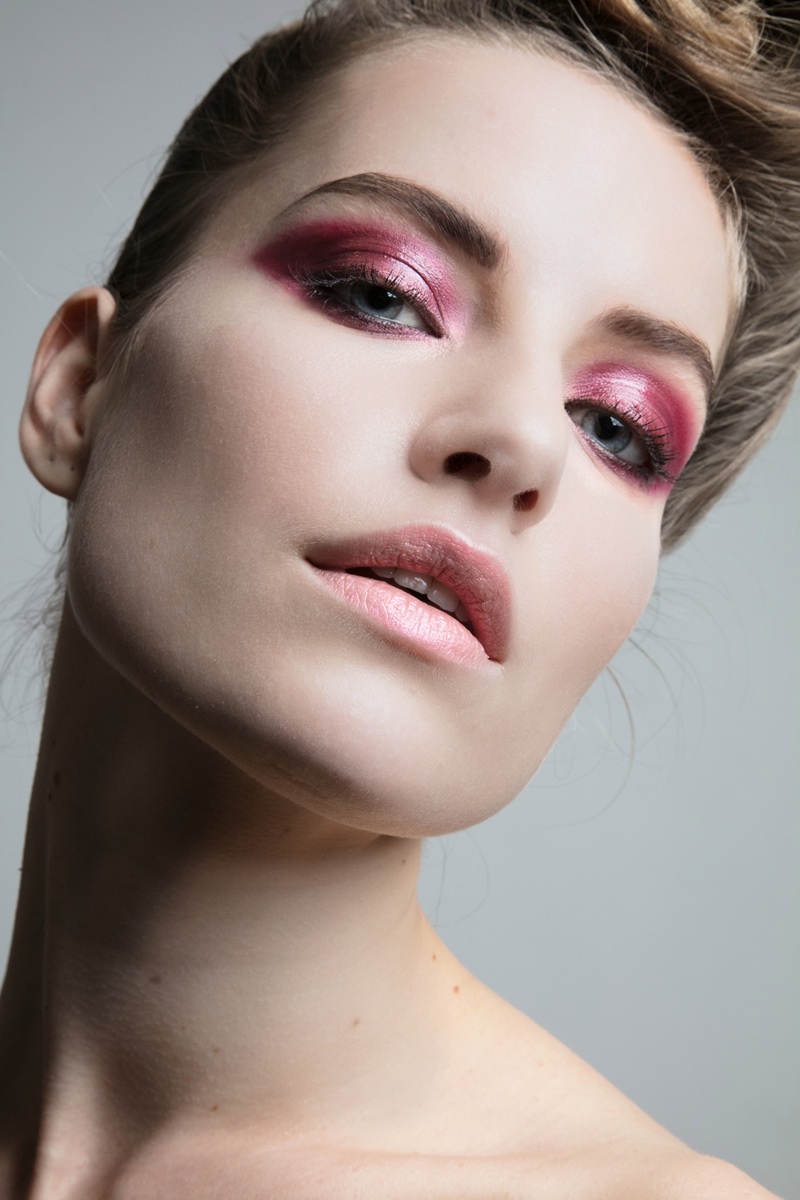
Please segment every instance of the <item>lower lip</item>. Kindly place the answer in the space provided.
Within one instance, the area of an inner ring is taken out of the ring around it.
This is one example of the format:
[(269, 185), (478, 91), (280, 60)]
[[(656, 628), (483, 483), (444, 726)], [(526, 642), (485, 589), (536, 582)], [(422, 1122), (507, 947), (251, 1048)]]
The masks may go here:
[(444, 659), (472, 668), (485, 668), (490, 661), (482, 645), (466, 627), (455, 618), (387, 582), (334, 569), (315, 568), (317, 575), (338, 596), (394, 636), (396, 640), (426, 657)]

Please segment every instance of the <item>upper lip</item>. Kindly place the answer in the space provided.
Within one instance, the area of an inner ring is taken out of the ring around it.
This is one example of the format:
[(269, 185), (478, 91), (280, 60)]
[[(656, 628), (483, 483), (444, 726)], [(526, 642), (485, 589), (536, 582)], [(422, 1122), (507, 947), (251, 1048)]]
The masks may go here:
[(433, 576), (454, 592), (466, 609), (472, 628), (490, 660), (503, 662), (507, 652), (511, 611), (511, 590), (507, 572), (493, 555), (472, 545), (451, 531), (437, 526), (410, 526), (389, 531), (373, 533), (322, 545), (308, 554), (308, 561), (317, 567), (332, 569), (397, 567)]

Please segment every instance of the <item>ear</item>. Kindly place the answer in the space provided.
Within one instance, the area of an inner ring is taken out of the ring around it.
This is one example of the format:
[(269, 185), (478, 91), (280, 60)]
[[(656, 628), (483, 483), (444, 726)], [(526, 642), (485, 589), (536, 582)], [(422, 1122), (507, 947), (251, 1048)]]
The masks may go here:
[(76, 498), (88, 459), (93, 386), (99, 380), (99, 365), (117, 305), (110, 292), (100, 287), (87, 287), (75, 293), (62, 305), (45, 330), (37, 349), (19, 431), (22, 454), (32, 473), (46, 489), (69, 500)]

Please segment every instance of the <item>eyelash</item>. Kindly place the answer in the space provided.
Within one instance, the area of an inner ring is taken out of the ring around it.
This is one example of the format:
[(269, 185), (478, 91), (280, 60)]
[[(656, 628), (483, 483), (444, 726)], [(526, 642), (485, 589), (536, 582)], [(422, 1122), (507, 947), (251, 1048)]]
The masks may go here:
[[(303, 288), (310, 299), (360, 328), (381, 333), (395, 333), (402, 328), (402, 336), (418, 335), (423, 331), (396, 321), (366, 314), (337, 295), (332, 289), (350, 284), (372, 286), (391, 293), (404, 303), (410, 305), (433, 337), (442, 337), (445, 332), (434, 317), (424, 296), (395, 275), (378, 271), (370, 262), (343, 268), (293, 267), (292, 276)], [(641, 443), (647, 456), (647, 463), (641, 464), (631, 463), (604, 448), (601, 443), (584, 432), (583, 436), (614, 471), (641, 484), (654, 486), (661, 482), (671, 486), (677, 481), (677, 474), (669, 471), (669, 464), (676, 458), (669, 429), (655, 425), (645, 415), (599, 403), (588, 396), (570, 400), (565, 407), (568, 414), (582, 407), (594, 413), (609, 415), (622, 423)]]
[(292, 276), (304, 289), (309, 297), (327, 309), (334, 309), (336, 313), (362, 328), (382, 332), (395, 332), (399, 329), (403, 330), (403, 336), (412, 336), (425, 332), (397, 321), (369, 316), (337, 296), (332, 289), (350, 284), (361, 284), (375, 287), (393, 294), (399, 300), (411, 307), (426, 327), (429, 336), (440, 338), (445, 335), (442, 327), (431, 311), (430, 306), (422, 292), (411, 287), (397, 276), (378, 271), (373, 265), (368, 263), (342, 268), (319, 268), (293, 267)]
[(671, 433), (667, 427), (655, 425), (650, 418), (634, 409), (621, 410), (612, 405), (600, 404), (588, 396), (570, 400), (565, 407), (568, 413), (581, 409), (610, 416), (623, 424), (641, 443), (647, 456), (647, 462), (643, 464), (630, 463), (605, 449), (597, 440), (584, 433), (585, 437), (611, 468), (624, 476), (645, 484), (655, 485), (662, 483), (672, 486), (677, 481), (678, 473), (669, 470), (669, 464), (677, 458)]

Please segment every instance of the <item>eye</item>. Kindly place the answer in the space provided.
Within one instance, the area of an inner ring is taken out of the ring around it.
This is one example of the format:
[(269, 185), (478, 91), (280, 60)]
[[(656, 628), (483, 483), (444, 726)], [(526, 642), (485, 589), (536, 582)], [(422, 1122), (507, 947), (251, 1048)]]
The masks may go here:
[(368, 263), (339, 268), (294, 268), (292, 274), (312, 301), (345, 323), (359, 325), (374, 332), (389, 331), (403, 328), (436, 337), (444, 335), (441, 325), (432, 311), (430, 302), (408, 282), (379, 271), (372, 264)]
[(674, 485), (691, 452), (687, 400), (658, 374), (652, 373), (630, 363), (610, 361), (594, 363), (584, 368), (572, 378), (565, 408), (585, 448), (598, 462), (644, 488), (655, 488), (662, 494)]
[(400, 294), (389, 287), (366, 279), (344, 280), (336, 285), (329, 285), (329, 292), (337, 296), (344, 303), (372, 318), (426, 331), (427, 326), (411, 303)]
[(645, 470), (652, 465), (652, 456), (644, 438), (633, 425), (608, 410), (577, 403), (569, 406), (568, 411), (570, 418), (590, 440), (594, 442), (607, 454), (641, 470)]

